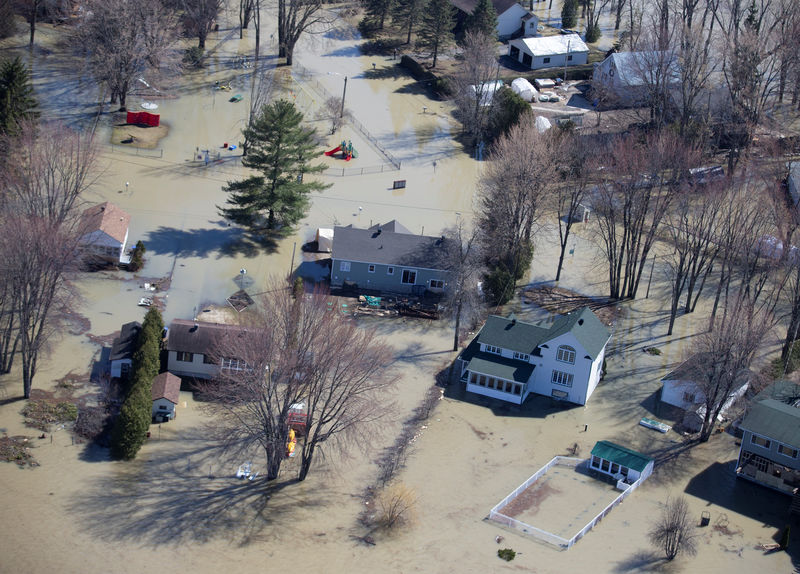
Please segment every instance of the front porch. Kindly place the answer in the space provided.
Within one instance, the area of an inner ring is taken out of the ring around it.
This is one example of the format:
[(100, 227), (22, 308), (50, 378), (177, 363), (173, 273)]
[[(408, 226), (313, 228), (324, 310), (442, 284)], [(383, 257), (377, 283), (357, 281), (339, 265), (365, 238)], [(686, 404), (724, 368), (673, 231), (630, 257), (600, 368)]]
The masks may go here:
[(737, 476), (757, 483), (791, 496), (800, 486), (800, 471), (790, 468), (754, 453), (747, 451), (743, 451), (736, 469)]

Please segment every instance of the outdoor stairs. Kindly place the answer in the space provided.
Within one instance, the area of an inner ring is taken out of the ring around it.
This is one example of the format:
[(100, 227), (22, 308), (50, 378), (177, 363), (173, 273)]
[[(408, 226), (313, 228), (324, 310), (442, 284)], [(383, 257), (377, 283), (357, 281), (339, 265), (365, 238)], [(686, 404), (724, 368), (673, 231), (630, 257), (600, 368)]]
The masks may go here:
[(800, 489), (795, 489), (792, 498), (790, 509), (790, 515), (800, 515)]

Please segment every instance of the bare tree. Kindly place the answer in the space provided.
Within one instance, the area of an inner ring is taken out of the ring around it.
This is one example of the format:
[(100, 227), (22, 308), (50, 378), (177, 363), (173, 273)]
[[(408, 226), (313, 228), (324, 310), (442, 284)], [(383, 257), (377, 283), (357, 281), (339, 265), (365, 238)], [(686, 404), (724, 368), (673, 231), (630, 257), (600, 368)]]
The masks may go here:
[(662, 508), (661, 514), (649, 532), (649, 538), (654, 545), (663, 550), (668, 560), (672, 560), (682, 553), (690, 555), (696, 554), (696, 538), (695, 527), (689, 513), (688, 503), (685, 497), (668, 498)]
[(325, 9), (325, 4), (323, 0), (278, 0), (278, 26), (279, 58), (285, 58), (287, 67), (292, 65), (294, 49), (302, 34), (329, 27), (334, 19)]
[(198, 37), (198, 47), (205, 50), (206, 40), (209, 32), (211, 32), (220, 12), (225, 8), (225, 0), (182, 0), (181, 4), (182, 6), (185, 26), (188, 33)]
[(245, 335), (240, 329), (231, 329), (230, 334), (220, 339), (214, 354), (223, 367), (216, 381), (201, 385), (200, 390), (208, 400), (208, 409), (214, 417), (214, 425), (227, 447), (244, 451), (259, 447), (265, 455), (268, 480), (277, 479), (289, 440), (290, 411), (302, 403), (305, 416), (305, 435), (299, 448), (301, 464), (298, 479), (305, 479), (319, 450), (324, 447), (337, 448), (344, 454), (363, 433), (375, 431), (374, 425), (387, 413), (386, 393), (395, 381), (387, 371), (392, 358), (388, 347), (369, 329), (364, 329), (337, 313), (328, 296), (320, 292), (293, 298), (287, 285), (280, 281), (273, 281), (269, 290), (260, 300), (257, 311), (248, 318)]
[(483, 316), (484, 302), (478, 285), (485, 272), (484, 259), (479, 242), (477, 227), (467, 232), (463, 220), (459, 219), (457, 224), (443, 231), (444, 249), (438, 256), (442, 259), (437, 265), (448, 272), (447, 286), (443, 302), (450, 315), (455, 321), (453, 351), (458, 350), (462, 330), (462, 321), (467, 322), (467, 329), (472, 329)]
[(29, 26), (29, 46), (33, 47), (36, 28), (36, 24), (38, 23), (41, 16), (51, 20), (68, 14), (73, 7), (67, 3), (57, 0), (12, 0), (15, 10), (25, 18)]
[(597, 166), (597, 158), (593, 155), (596, 148), (586, 143), (585, 139), (568, 134), (562, 136), (558, 142), (558, 148), (557, 157), (568, 158), (566, 164), (561, 166), (563, 181), (556, 185), (553, 191), (554, 209), (558, 224), (560, 249), (555, 281), (559, 282), (566, 251), (573, 225), (583, 221), (584, 202), (589, 190), (592, 173)]
[(256, 0), (239, 0), (239, 17), (240, 39), (243, 39), (243, 31), (248, 28), (255, 11), (256, 5)]
[(593, 190), (592, 206), (596, 215), (599, 244), (608, 264), (609, 280), (609, 296), (614, 299), (635, 298), (647, 258), (656, 239), (659, 228), (677, 189), (682, 185), (683, 175), (693, 162), (690, 158), (694, 151), (669, 133), (649, 135), (644, 143), (638, 143), (634, 137), (619, 137), (612, 143), (614, 151), (612, 164), (605, 172), (607, 179)]
[(461, 121), (463, 129), (469, 136), (471, 147), (477, 146), (484, 139), (495, 102), (495, 89), (499, 74), (499, 65), (496, 53), (496, 40), (483, 32), (470, 30), (465, 34), (461, 56), (462, 62), (455, 77), (455, 102), (457, 110), (457, 117)]
[(502, 284), (489, 285), (497, 302), (509, 298), (513, 292), (516, 282), (527, 271), (532, 255), (534, 225), (541, 213), (547, 186), (556, 172), (550, 133), (539, 134), (533, 117), (527, 115), (495, 143), (491, 160), (479, 182), (479, 199), (480, 213), (477, 224), (480, 230), (485, 257), (490, 268), (501, 271), (497, 277)]
[(340, 129), (350, 115), (350, 111), (343, 108), (343, 102), (341, 97), (336, 96), (332, 96), (325, 100), (324, 105), (317, 111), (317, 118), (329, 121), (331, 122), (330, 134), (333, 134)]
[(59, 311), (74, 296), (66, 274), (76, 269), (80, 261), (78, 241), (83, 232), (79, 210), (81, 193), (94, 181), (95, 152), (90, 135), (79, 135), (61, 126), (24, 124), (17, 139), (3, 144), (10, 150), (0, 171), (0, 186), (6, 191), (0, 200), (0, 238), (4, 255), (4, 269), (0, 291), (0, 366), (5, 373), (10, 369), (18, 349), (22, 363), (24, 396), (29, 397), (38, 364), (39, 353), (45, 345)]
[(135, 80), (151, 71), (158, 71), (167, 65), (171, 48), (177, 38), (177, 18), (173, 11), (166, 9), (161, 0), (94, 0), (85, 12), (75, 35), (76, 48), (85, 56), (87, 68), (98, 82), (105, 85), (111, 98), (112, 105), (119, 101), (121, 111), (126, 108), (126, 98)]
[(720, 248), (718, 241), (720, 222), (719, 216), (725, 196), (724, 190), (714, 187), (697, 194), (695, 190), (682, 193), (676, 198), (666, 216), (666, 229), (674, 250), (671, 256), (665, 259), (671, 286), (671, 297), (670, 316), (667, 334), (671, 336), (682, 295), (686, 293), (685, 314), (690, 312), (700, 295), (706, 278), (710, 272)]
[(705, 409), (699, 440), (704, 443), (709, 440), (719, 416), (732, 394), (739, 386), (746, 375), (757, 351), (767, 334), (774, 325), (774, 320), (771, 314), (758, 310), (745, 298), (741, 296), (729, 302), (721, 319), (715, 329), (700, 336), (695, 349), (705, 357), (703, 373), (695, 382), (703, 398)]

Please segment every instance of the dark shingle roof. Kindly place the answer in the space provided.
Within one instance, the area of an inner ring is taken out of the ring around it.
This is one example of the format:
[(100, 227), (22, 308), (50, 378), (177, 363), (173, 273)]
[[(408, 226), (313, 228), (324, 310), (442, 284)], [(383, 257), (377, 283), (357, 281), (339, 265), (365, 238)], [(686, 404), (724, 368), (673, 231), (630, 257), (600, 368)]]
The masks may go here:
[(653, 459), (637, 452), (609, 441), (602, 440), (597, 442), (591, 452), (592, 455), (617, 463), (621, 465), (639, 472), (642, 472), (645, 468)]
[(375, 225), (368, 229), (361, 229), (350, 227), (334, 227), (332, 258), (341, 260), (432, 269), (442, 269), (443, 239), (439, 237), (424, 236), (412, 234), (395, 220), (385, 225)]
[(785, 404), (796, 406), (800, 406), (800, 384), (787, 380), (780, 380), (771, 384), (758, 393), (754, 399), (756, 403), (763, 400), (770, 399), (774, 399)]
[(527, 383), (535, 367), (535, 365), (518, 360), (511, 359), (488, 353), (477, 352), (473, 357), (468, 364), (467, 369), (476, 372), (522, 383)]
[(154, 401), (161, 398), (165, 398), (174, 404), (178, 404), (180, 390), (181, 380), (180, 378), (168, 372), (163, 372), (156, 376), (152, 382), (152, 400)]
[(800, 409), (780, 401), (771, 398), (757, 402), (750, 410), (740, 425), (744, 429), (795, 447), (800, 447)]
[(141, 324), (138, 322), (132, 322), (122, 325), (120, 334), (113, 342), (109, 360), (112, 361), (132, 358), (132, 355), (135, 349), (136, 341), (141, 330)]
[[(478, 4), (478, 0), (450, 0), (451, 5), (468, 14), (472, 14)], [(492, 0), (492, 3), (498, 16), (504, 13), (515, 4), (518, 4), (517, 0)]]
[(507, 318), (491, 315), (487, 320), (477, 337), (479, 342), (531, 355), (536, 347), (570, 331), (593, 359), (599, 355), (610, 335), (609, 330), (588, 307), (558, 317), (551, 325), (533, 324), (517, 320), (512, 316)]
[(171, 322), (168, 333), (168, 338), (166, 347), (168, 351), (186, 352), (208, 354), (214, 351), (224, 337), (229, 336), (242, 336), (247, 332), (245, 328), (233, 325), (190, 321), (188, 320), (176, 319)]

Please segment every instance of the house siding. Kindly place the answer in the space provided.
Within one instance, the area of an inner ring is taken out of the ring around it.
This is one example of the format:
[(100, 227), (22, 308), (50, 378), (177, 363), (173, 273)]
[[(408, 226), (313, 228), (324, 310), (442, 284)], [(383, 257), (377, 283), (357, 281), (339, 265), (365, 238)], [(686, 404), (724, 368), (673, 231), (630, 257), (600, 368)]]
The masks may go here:
[(203, 362), (204, 355), (199, 353), (193, 353), (193, 360), (190, 362), (177, 360), (177, 352), (172, 350), (168, 352), (168, 366), (167, 370), (171, 373), (180, 376), (207, 379), (213, 378), (219, 371), (219, 366), (215, 364), (208, 364)]
[(120, 359), (111, 362), (110, 373), (112, 378), (122, 378), (122, 366), (125, 365), (132, 366), (132, 359)]
[[(543, 56), (532, 54), (528, 51), (524, 44), (512, 40), (509, 44), (509, 50), (508, 54), (510, 57), (512, 48), (517, 48), (519, 52), (516, 60), (524, 64), (523, 57), (526, 53), (533, 58), (529, 69), (538, 69), (564, 67), (566, 62), (567, 67), (586, 64), (588, 60), (588, 52), (580, 51), (571, 52), (568, 54), (566, 52), (559, 54), (551, 54)], [(572, 56), (572, 60), (567, 60), (568, 55)]]
[[(152, 412), (152, 417), (154, 417), (159, 413), (169, 413), (170, 418), (174, 418), (176, 414), (176, 405), (164, 397), (153, 401)], [(162, 405), (166, 409), (161, 409)]]
[[(400, 265), (374, 264), (363, 262), (350, 261), (350, 270), (346, 271), (341, 271), (341, 263), (348, 261), (334, 258), (332, 262), (331, 273), (331, 287), (343, 287), (346, 283), (355, 285), (361, 288), (401, 294), (420, 294), (430, 289), (430, 280), (437, 280), (445, 281), (445, 288), (447, 275), (445, 271), (404, 266)], [(416, 270), (416, 279), (414, 285), (402, 283), (403, 269)], [(392, 275), (388, 274), (388, 270), (391, 266), (394, 271)], [(370, 265), (374, 265), (374, 272), (369, 271)]]
[(499, 39), (505, 39), (511, 36), (521, 29), (522, 25), (522, 18), (529, 12), (519, 4), (515, 4), (497, 17), (497, 31)]

